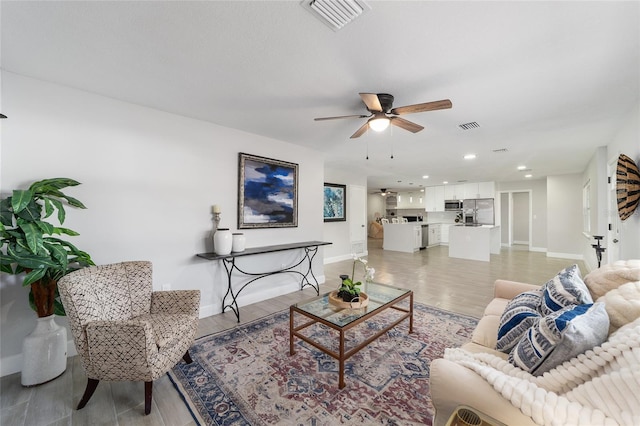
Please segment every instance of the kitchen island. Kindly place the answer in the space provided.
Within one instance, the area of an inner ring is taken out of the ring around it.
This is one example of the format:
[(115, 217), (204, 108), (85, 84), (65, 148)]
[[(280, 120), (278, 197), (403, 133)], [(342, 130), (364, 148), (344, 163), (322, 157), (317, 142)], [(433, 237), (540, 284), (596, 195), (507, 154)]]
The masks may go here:
[(500, 254), (500, 227), (493, 225), (456, 225), (449, 228), (449, 257), (483, 261), (489, 261), (491, 254)]
[(389, 250), (409, 253), (413, 253), (420, 250), (422, 241), (422, 222), (410, 222), (408, 223), (385, 223), (383, 226), (383, 250)]

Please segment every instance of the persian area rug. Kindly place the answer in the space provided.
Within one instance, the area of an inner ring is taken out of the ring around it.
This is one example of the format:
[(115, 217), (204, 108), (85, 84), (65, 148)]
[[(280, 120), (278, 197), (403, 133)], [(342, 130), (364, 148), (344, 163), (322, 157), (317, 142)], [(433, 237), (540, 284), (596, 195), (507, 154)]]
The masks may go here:
[[(296, 355), (289, 356), (289, 309), (235, 328), (197, 339), (190, 351), (194, 363), (187, 365), (182, 361), (168, 373), (190, 409), (196, 422), (205, 425), (330, 425), (345, 424), (432, 425), (433, 411), (429, 388), (429, 366), (432, 359), (442, 357), (446, 347), (457, 347), (468, 341), (478, 319), (430, 307), (416, 302), (414, 306), (414, 333), (409, 335), (407, 319), (348, 359), (345, 364), (345, 388), (338, 389), (338, 361), (295, 337)], [(352, 347), (390, 322), (398, 314), (396, 310), (388, 309), (368, 322), (360, 324), (347, 332), (347, 348)], [(320, 323), (307, 328), (306, 335), (325, 343), (329, 348), (336, 348), (339, 340), (338, 333)], [(294, 319), (297, 325), (306, 319), (296, 313)]]

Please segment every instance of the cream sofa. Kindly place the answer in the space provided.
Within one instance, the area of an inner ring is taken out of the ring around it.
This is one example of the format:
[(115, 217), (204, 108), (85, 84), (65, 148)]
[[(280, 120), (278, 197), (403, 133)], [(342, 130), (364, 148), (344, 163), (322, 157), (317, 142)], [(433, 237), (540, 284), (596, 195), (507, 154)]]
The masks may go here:
[[(640, 359), (637, 365), (627, 366), (628, 358), (620, 362), (615, 358), (599, 370), (589, 372), (590, 376), (576, 378), (568, 384), (557, 383), (557, 377), (568, 374), (562, 369), (569, 368), (570, 361), (544, 375), (553, 377), (535, 377), (507, 363), (508, 354), (495, 350), (500, 318), (510, 300), (523, 292), (537, 289), (541, 286), (497, 279), (494, 290), (494, 298), (487, 306), (469, 342), (460, 349), (448, 349), (445, 358), (433, 360), (430, 369), (430, 384), (431, 396), (435, 411), (434, 425), (444, 425), (459, 405), (469, 406), (507, 425), (564, 424), (640, 424), (640, 408), (632, 408), (630, 415), (623, 406), (620, 410), (630, 419), (612, 423), (600, 422), (601, 412), (586, 404), (566, 409), (567, 400), (563, 398), (572, 387), (589, 386), (596, 376), (616, 374), (615, 370), (640, 371)], [(635, 348), (634, 357), (640, 358), (640, 319), (634, 319), (640, 317), (640, 259), (607, 265), (586, 276), (584, 280), (594, 301), (604, 302), (613, 330), (631, 321), (629, 325), (620, 329), (616, 342), (621, 340)], [(626, 383), (629, 387), (628, 395), (632, 395), (632, 405), (640, 407), (640, 374), (636, 373), (633, 383)], [(558, 422), (558, 416), (563, 416), (561, 408), (568, 412), (580, 411), (580, 416), (586, 417), (591, 416), (589, 420), (575, 421), (570, 413), (565, 421)], [(554, 392), (541, 388), (551, 380), (556, 380)], [(556, 416), (555, 420), (542, 421), (542, 414), (530, 412), (544, 411), (545, 415)], [(611, 334), (601, 348), (608, 349), (615, 334)], [(586, 356), (580, 356), (570, 360), (578, 365)], [(587, 357), (596, 356), (588, 350)], [(509, 385), (500, 385), (500, 381), (506, 381)], [(543, 399), (533, 402), (534, 392), (536, 398)], [(501, 387), (502, 393), (495, 390)]]

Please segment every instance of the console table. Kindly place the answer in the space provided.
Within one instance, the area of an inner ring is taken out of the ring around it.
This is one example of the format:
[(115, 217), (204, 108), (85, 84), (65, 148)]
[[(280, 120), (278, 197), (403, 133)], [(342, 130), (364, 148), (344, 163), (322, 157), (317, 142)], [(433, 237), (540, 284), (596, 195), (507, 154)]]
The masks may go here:
[[(300, 290), (302, 290), (307, 286), (313, 287), (319, 296), (319, 285), (312, 269), (312, 261), (317, 253), (319, 246), (330, 245), (332, 242), (312, 241), (248, 248), (241, 252), (233, 252), (227, 255), (220, 255), (213, 253), (203, 253), (197, 254), (198, 257), (210, 260), (221, 260), (226, 270), (228, 289), (222, 301), (222, 312), (224, 313), (228, 307), (235, 312), (238, 322), (240, 322), (240, 313), (237, 298), (241, 291), (250, 284), (262, 278), (282, 273), (294, 273), (301, 276)], [(237, 266), (236, 259), (247, 256), (264, 254), (299, 249), (304, 250), (304, 255), (296, 264), (280, 269), (267, 272), (248, 272)], [(253, 277), (241, 286), (238, 290), (234, 290), (232, 286), (232, 275), (234, 270), (243, 275)], [(305, 273), (293, 269), (305, 263), (307, 268)], [(309, 275), (313, 280), (313, 282), (309, 280)]]

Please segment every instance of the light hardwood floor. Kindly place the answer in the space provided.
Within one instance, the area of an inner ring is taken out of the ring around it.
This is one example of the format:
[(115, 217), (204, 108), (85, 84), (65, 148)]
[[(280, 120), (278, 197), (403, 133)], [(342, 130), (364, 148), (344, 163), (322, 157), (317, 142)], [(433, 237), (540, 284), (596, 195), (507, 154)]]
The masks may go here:
[[(194, 424), (191, 416), (167, 375), (154, 382), (152, 411), (149, 416), (144, 416), (144, 391), (142, 383), (119, 382), (102, 382), (85, 409), (74, 410), (86, 386), (86, 377), (77, 356), (68, 359), (68, 368), (64, 374), (52, 382), (31, 388), (25, 388), (20, 385), (20, 374), (14, 374), (0, 379), (0, 426), (25, 425), (132, 425), (177, 426)], [(381, 250), (382, 241), (369, 239), (369, 266), (376, 268), (375, 281), (412, 289), (417, 301), (444, 309), (477, 317), (481, 316), (485, 306), (492, 298), (493, 282), (499, 278), (542, 284), (563, 268), (577, 262), (583, 274), (587, 272), (583, 263), (570, 260), (547, 258), (545, 254), (516, 248), (503, 249), (500, 255), (491, 255), (491, 263), (448, 258), (447, 246), (434, 247), (412, 254)], [(306, 289), (240, 308), (242, 322), (247, 322), (287, 308), (292, 304), (315, 295), (313, 289)], [(232, 312), (200, 319), (198, 337), (234, 327), (238, 324)], [(351, 273), (352, 261), (344, 261), (324, 266), (326, 281), (321, 287), (321, 291), (330, 291), (338, 286), (340, 274)]]

